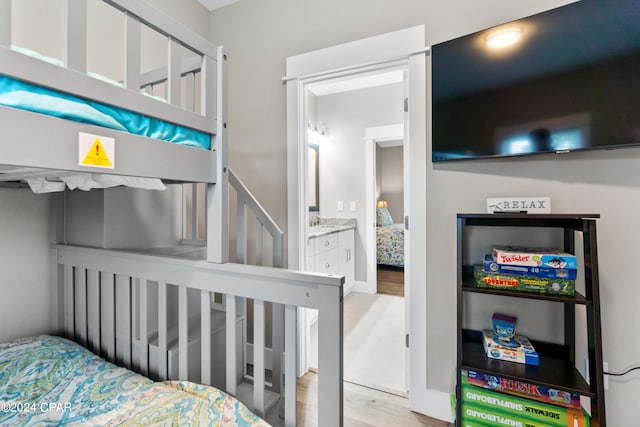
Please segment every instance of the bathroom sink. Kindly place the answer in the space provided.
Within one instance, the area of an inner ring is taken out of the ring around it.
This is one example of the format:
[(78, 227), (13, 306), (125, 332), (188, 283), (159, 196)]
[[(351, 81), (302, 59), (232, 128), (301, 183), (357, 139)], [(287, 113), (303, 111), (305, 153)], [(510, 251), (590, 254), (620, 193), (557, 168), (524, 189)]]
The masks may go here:
[(349, 228), (343, 225), (339, 225), (321, 224), (322, 225), (313, 226), (309, 228), (308, 233), (308, 237), (315, 237), (332, 233), (342, 231)]

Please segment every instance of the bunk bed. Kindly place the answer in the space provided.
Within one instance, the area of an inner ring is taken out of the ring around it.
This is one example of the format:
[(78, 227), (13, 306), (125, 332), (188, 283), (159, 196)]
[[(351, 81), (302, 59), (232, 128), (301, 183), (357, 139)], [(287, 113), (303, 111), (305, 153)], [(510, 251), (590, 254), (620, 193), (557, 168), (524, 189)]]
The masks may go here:
[[(12, 43), (12, 0), (0, 0), (0, 146), (0, 183), (28, 183), (34, 191), (65, 190), (51, 197), (50, 295), (51, 305), (51, 334), (71, 341), (45, 336), (0, 345), (0, 365), (19, 360), (35, 346), (60, 347), (58, 359), (48, 359), (49, 366), (64, 366), (65, 352), (84, 355), (81, 363), (100, 363), (98, 370), (119, 372), (143, 387), (142, 398), (159, 397), (169, 388), (206, 397), (189, 403), (207, 412), (231, 405), (251, 423), (260, 423), (260, 416), (273, 424), (296, 425), (297, 307), (319, 309), (319, 344), (325, 349), (319, 359), (318, 426), (342, 426), (342, 277), (283, 270), (283, 234), (227, 165), (226, 74), (227, 53), (141, 0), (102, 0), (122, 17), (125, 46), (123, 78), (113, 82), (88, 70), (87, 1), (65, 0), (64, 60), (52, 59)], [(124, 185), (148, 188), (177, 183), (205, 183), (206, 233), (203, 251), (155, 251), (142, 248), (113, 249), (77, 245), (67, 239), (77, 217), (69, 215), (69, 194), (79, 180), (85, 189)], [(140, 68), (142, 29), (158, 33), (166, 42), (166, 66), (146, 72)], [(256, 264), (263, 263), (263, 232), (271, 239), (272, 266), (246, 265), (248, 247), (247, 210), (255, 217)], [(236, 263), (229, 263), (229, 188), (236, 190)], [(247, 302), (252, 302), (253, 352), (251, 386), (246, 393), (246, 362)], [(123, 401), (110, 408), (104, 419), (129, 420), (145, 415), (131, 410), (138, 404)], [(0, 403), (11, 406), (23, 403), (30, 394), (4, 393), (13, 384), (8, 375), (0, 375)], [(65, 396), (78, 392), (82, 381), (76, 381), (76, 389), (67, 390), (48, 403), (73, 404)], [(272, 323), (271, 336), (272, 362), (266, 363), (267, 323)], [(157, 99), (153, 87), (164, 87), (164, 100)], [(123, 369), (127, 368), (162, 383), (154, 383)], [(201, 420), (212, 425), (217, 414)], [(271, 322), (265, 319), (268, 310), (273, 312)], [(205, 402), (211, 395), (218, 404)], [(19, 377), (25, 372), (11, 371)], [(165, 415), (177, 417), (176, 411)]]

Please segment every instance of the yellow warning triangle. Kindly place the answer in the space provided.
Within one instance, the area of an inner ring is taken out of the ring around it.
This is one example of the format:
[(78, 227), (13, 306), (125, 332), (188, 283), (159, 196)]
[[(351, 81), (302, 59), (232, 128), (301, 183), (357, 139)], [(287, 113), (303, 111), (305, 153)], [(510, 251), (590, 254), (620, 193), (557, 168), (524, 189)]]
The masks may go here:
[(84, 158), (81, 164), (87, 166), (114, 167), (108, 156), (99, 138), (96, 138), (90, 149)]

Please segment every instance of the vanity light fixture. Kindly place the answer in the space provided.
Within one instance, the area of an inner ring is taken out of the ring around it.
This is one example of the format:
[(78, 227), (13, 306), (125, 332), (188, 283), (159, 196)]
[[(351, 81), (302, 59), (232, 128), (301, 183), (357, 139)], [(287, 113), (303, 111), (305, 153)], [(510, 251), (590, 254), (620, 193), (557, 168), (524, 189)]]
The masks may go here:
[(385, 200), (379, 200), (377, 203), (377, 208), (387, 208), (388, 206), (388, 202)]
[(313, 127), (309, 124), (307, 128), (308, 142), (312, 144), (318, 145), (322, 145), (322, 143), (328, 141), (328, 131), (325, 126), (317, 127)]
[(505, 27), (496, 30), (490, 33), (486, 38), (486, 44), (488, 48), (493, 49), (500, 49), (508, 47), (513, 45), (521, 39), (522, 35), (522, 29), (518, 27)]

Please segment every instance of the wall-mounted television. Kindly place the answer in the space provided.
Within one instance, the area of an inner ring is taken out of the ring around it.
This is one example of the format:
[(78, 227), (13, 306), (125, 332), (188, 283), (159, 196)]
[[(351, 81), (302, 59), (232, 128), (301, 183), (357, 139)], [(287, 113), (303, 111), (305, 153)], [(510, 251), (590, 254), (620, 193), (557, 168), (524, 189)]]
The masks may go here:
[[(640, 0), (582, 0), (567, 5), (432, 46), (432, 161), (525, 155), (546, 152), (566, 152), (589, 149), (609, 149), (640, 145)], [(488, 46), (502, 36), (516, 40), (514, 44), (492, 49)]]

